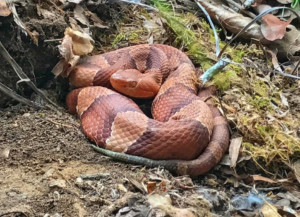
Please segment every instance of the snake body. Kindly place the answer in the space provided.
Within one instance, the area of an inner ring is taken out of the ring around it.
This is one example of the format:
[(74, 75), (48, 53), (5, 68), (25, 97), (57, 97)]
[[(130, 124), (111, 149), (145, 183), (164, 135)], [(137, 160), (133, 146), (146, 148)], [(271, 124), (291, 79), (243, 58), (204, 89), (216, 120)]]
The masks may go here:
[[(80, 116), (82, 129), (88, 138), (96, 144), (95, 149), (115, 159), (130, 163), (134, 163), (149, 166), (162, 166), (180, 175), (187, 174), (191, 176), (197, 176), (206, 172), (216, 165), (221, 159), (228, 148), (229, 134), (226, 121), (219, 111), (210, 100), (211, 92), (208, 88), (199, 92), (199, 74), (190, 60), (183, 52), (170, 46), (162, 45), (136, 45), (99, 55), (83, 58), (69, 75), (70, 83), (74, 86), (79, 88), (70, 92), (66, 100), (68, 108), (72, 113), (76, 113)], [(117, 92), (113, 88), (127, 95), (142, 98), (144, 94), (147, 99), (156, 93), (152, 105), (152, 113), (153, 119), (146, 116), (136, 104), (129, 98)], [(130, 75), (126, 84), (118, 80), (122, 75), (126, 77), (128, 72), (140, 77), (136, 80)]]

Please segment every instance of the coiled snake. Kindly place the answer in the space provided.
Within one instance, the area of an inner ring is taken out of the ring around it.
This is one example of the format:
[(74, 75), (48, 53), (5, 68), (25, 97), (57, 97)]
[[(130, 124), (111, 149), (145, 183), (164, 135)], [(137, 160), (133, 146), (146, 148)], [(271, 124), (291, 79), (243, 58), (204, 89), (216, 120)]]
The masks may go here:
[[(83, 58), (69, 75), (70, 83), (78, 88), (69, 93), (66, 100), (69, 110), (73, 113), (77, 113), (80, 117), (82, 128), (87, 137), (97, 145), (96, 150), (111, 157), (122, 161), (150, 166), (162, 166), (178, 174), (187, 174), (191, 176), (197, 176), (206, 172), (219, 162), (228, 148), (229, 138), (229, 133), (226, 121), (219, 111), (210, 101), (211, 91), (207, 89), (199, 91), (199, 74), (190, 60), (183, 52), (170, 46), (155, 44), (157, 45), (138, 45), (125, 48), (99, 55)], [(153, 119), (147, 117), (133, 101), (124, 95), (139, 98), (154, 98), (152, 106)]]

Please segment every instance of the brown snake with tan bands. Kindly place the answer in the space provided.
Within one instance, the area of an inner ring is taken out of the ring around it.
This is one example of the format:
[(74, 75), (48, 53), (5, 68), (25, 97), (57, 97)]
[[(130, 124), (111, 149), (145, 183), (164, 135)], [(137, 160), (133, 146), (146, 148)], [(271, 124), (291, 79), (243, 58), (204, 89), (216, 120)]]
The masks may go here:
[[(121, 49), (100, 55), (83, 58), (69, 75), (70, 82), (73, 86), (81, 88), (71, 91), (67, 97), (67, 106), (72, 113), (76, 113), (80, 116), (82, 128), (87, 137), (99, 147), (93, 146), (98, 151), (111, 157), (122, 161), (150, 166), (162, 166), (180, 175), (185, 174), (192, 176), (197, 176), (206, 172), (216, 165), (221, 159), (228, 148), (229, 138), (229, 133), (226, 121), (219, 111), (210, 100), (211, 93), (210, 89), (199, 90), (199, 74), (190, 60), (184, 53), (172, 47), (159, 44), (155, 45), (139, 45)], [(150, 98), (155, 97), (152, 106), (152, 114), (154, 119), (148, 118), (132, 100), (112, 90), (112, 88), (126, 95), (138, 98)]]

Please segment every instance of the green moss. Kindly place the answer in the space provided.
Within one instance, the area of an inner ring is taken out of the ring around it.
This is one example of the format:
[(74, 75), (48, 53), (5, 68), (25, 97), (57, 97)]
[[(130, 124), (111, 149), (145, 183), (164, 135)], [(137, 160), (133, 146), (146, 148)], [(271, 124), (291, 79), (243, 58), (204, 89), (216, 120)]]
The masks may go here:
[(214, 76), (213, 80), (213, 84), (217, 86), (217, 88), (223, 91), (229, 89), (231, 84), (232, 80), (237, 78), (236, 72), (231, 70), (229, 70), (223, 73), (220, 73)]
[(115, 39), (112, 41), (112, 45), (113, 47), (117, 45), (115, 44), (117, 44), (121, 41), (126, 39), (126, 35), (123, 33), (118, 33), (120, 34), (116, 35)]
[(268, 97), (269, 87), (264, 81), (260, 80), (256, 80), (254, 84), (254, 86), (253, 90), (259, 95), (263, 97)]
[(129, 33), (128, 39), (131, 40), (135, 40), (139, 39), (141, 35), (145, 32), (143, 29), (138, 29), (140, 30), (131, 31), (133, 32)]
[(187, 48), (188, 54), (196, 63), (201, 64), (204, 70), (210, 67), (216, 62), (211, 58), (209, 56), (209, 49), (214, 46), (214, 41), (209, 41), (206, 48), (203, 44), (203, 39), (200, 34), (195, 31), (191, 27), (193, 23), (199, 22), (197, 17), (190, 13), (180, 14), (173, 12), (170, 6), (167, 2), (159, 0), (155, 0), (157, 1), (153, 1), (155, 6), (158, 8), (161, 15), (167, 22), (168, 25), (172, 30), (176, 36), (175, 43), (183, 46)]
[(250, 102), (250, 104), (257, 108), (257, 109), (262, 110), (270, 110), (272, 109), (271, 105), (271, 101), (270, 98), (258, 96), (256, 95), (254, 96), (253, 96)]

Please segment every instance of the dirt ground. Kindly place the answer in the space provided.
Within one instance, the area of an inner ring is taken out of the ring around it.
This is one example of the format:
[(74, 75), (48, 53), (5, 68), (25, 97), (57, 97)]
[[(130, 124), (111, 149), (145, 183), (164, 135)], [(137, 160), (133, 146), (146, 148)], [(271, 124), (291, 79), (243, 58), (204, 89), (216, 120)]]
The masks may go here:
[[(193, 180), (185, 176), (178, 177), (161, 168), (148, 169), (143, 167), (115, 162), (93, 150), (80, 128), (79, 120), (65, 111), (60, 112), (49, 110), (35, 110), (22, 105), (15, 105), (0, 111), (0, 142), (1, 146), (0, 153), (0, 216), (41, 216), (45, 217), (74, 216), (124, 216), (128, 217), (137, 216), (241, 216), (236, 210), (232, 209), (231, 200), (238, 195), (248, 195), (253, 187), (253, 183), (244, 184), (238, 181), (243, 175), (241, 163), (239, 169), (239, 175), (233, 173), (228, 167), (220, 165), (206, 175)], [(256, 182), (256, 189), (263, 194), (270, 192), (277, 193), (282, 193), (293, 188), (276, 184), (272, 186)], [(152, 196), (158, 205), (151, 203)], [(299, 192), (296, 185), (292, 192)], [(245, 163), (248, 172), (252, 170)], [(239, 204), (243, 204), (242, 200)]]
[[(115, 216), (118, 212), (120, 216), (151, 216), (155, 216), (155, 210), (151, 210), (147, 201), (147, 183), (155, 183), (161, 187), (163, 182), (164, 189), (159, 188), (155, 189), (164, 195), (169, 194), (177, 207), (184, 208), (189, 208), (197, 213), (205, 213), (206, 217), (210, 215), (210, 205), (197, 191), (200, 186), (194, 184), (189, 177), (174, 177), (166, 171), (160, 168), (152, 169), (147, 169), (137, 166), (114, 162), (92, 150), (89, 146), (89, 142), (81, 132), (78, 119), (66, 112), (59, 112), (48, 110), (38, 111), (19, 105), (0, 111), (0, 121), (1, 129), (0, 134), (1, 152), (0, 165), (1, 169), (0, 174), (0, 202), (0, 216)], [(217, 188), (221, 186), (221, 180), (214, 183)], [(122, 207), (128, 207), (124, 212), (119, 212)], [(136, 215), (124, 215), (130, 212)], [(229, 207), (220, 208), (224, 211)], [(215, 180), (213, 174), (211, 180)], [(223, 200), (228, 200), (227, 196)]]

